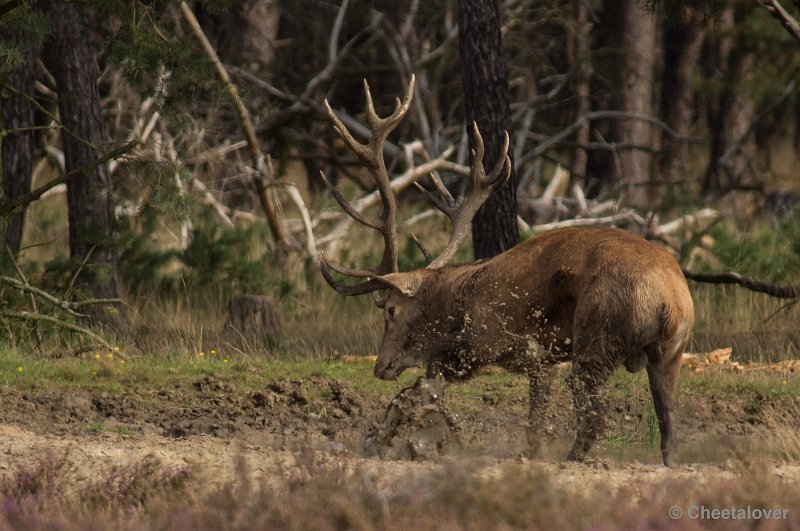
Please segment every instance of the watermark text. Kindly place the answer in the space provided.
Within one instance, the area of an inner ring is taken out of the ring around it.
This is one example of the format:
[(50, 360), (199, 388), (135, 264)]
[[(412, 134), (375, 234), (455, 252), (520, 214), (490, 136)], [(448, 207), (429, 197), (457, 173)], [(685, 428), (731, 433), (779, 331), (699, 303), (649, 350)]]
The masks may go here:
[(683, 517), (693, 520), (786, 520), (789, 516), (789, 509), (783, 508), (776, 508), (754, 507), (750, 506), (740, 507), (713, 508), (702, 505), (691, 505), (687, 507), (673, 506), (669, 508), (668, 513), (669, 517), (673, 519), (679, 519)]

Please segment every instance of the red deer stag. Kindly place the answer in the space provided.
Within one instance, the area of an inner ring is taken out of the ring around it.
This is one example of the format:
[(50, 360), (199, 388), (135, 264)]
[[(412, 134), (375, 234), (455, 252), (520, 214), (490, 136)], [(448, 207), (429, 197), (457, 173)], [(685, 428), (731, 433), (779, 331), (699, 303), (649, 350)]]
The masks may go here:
[[(354, 209), (326, 179), (326, 183), (343, 209), (360, 223), (381, 232), (385, 243), (382, 259), (375, 270), (353, 270), (332, 266), (321, 256), (320, 265), (324, 278), (339, 293), (350, 296), (388, 289), (386, 297), (375, 301), (384, 311), (385, 329), (374, 372), (377, 377), (392, 381), (406, 368), (426, 364), (429, 376), (441, 374), (448, 380), (468, 378), (479, 367), (491, 364), (527, 374), (530, 379), (530, 405), (527, 438), (533, 454), (539, 448), (555, 363), (572, 361), (568, 380), (578, 421), (576, 440), (567, 458), (582, 461), (605, 426), (604, 384), (621, 364), (631, 373), (646, 368), (660, 429), (664, 465), (676, 465), (674, 402), (682, 355), (694, 323), (694, 307), (687, 285), (677, 261), (665, 250), (629, 232), (614, 228), (562, 228), (528, 240), (492, 259), (461, 265), (447, 265), (468, 233), (472, 217), (489, 195), (507, 180), (510, 171), (507, 134), (502, 158), (488, 175), (482, 166), (483, 144), (476, 126), (470, 179), (464, 199), (457, 203), (440, 182), (435, 183), (441, 197), (427, 194), (452, 221), (452, 234), (444, 250), (424, 269), (399, 273), (397, 261), (396, 203), (382, 154), (384, 141), (410, 107), (414, 84), (413, 77), (403, 102), (398, 99), (394, 113), (383, 119), (376, 114), (368, 86), (365, 81), (366, 109), (373, 136), (367, 144), (359, 144), (327, 104), (329, 117), (347, 146), (369, 170), (383, 199), (381, 218), (371, 218)], [(332, 272), (364, 279), (356, 285), (336, 281)]]

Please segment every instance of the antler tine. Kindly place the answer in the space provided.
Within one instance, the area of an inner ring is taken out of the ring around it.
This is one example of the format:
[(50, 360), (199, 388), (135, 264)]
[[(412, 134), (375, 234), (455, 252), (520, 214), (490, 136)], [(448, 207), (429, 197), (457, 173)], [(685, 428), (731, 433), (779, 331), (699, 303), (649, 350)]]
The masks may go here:
[(506, 165), (510, 166), (510, 159), (508, 155), (508, 150), (510, 146), (510, 139), (507, 131), (504, 132), (503, 144), (501, 150), (501, 154), (495, 166), (487, 176), (483, 163), (484, 152), (484, 143), (481, 135), (478, 129), (476, 122), (473, 122), (473, 133), (475, 141), (475, 149), (472, 150), (473, 160), (473, 164), (471, 170), (471, 179), (470, 186), (485, 186), (489, 185), (496, 189), (503, 185), (510, 175), (510, 171), (502, 172)]
[(435, 173), (431, 173), (430, 177), (436, 188), (438, 192), (443, 198), (445, 202), (449, 205), (456, 205), (456, 200), (445, 186), (442, 181), (440, 177)]
[(446, 265), (453, 257), (469, 232), (472, 219), (479, 209), (492, 193), (509, 179), (511, 172), (511, 163), (508, 155), (509, 143), (509, 135), (505, 132), (502, 150), (498, 161), (491, 173), (487, 176), (483, 167), (484, 145), (482, 137), (475, 122), (473, 122), (474, 143), (473, 158), (469, 186), (464, 198), (456, 209), (450, 207), (446, 212), (451, 219), (453, 225), (451, 237), (440, 255), (428, 265), (428, 269), (438, 269)]
[(476, 121), (472, 121), (472, 129), (475, 145), (471, 152), (473, 160), (472, 172), (473, 176), (484, 172), (483, 164), (482, 163), (485, 151), (484, 150), (485, 146)]
[[(415, 182), (414, 185), (419, 191), (423, 193), (434, 206), (436, 208), (448, 216), (452, 222), (455, 209), (454, 204), (446, 202), (448, 199), (443, 199), (435, 195), (418, 183)], [(451, 195), (450, 200), (454, 201)]]
[[(341, 295), (352, 296), (364, 294), (387, 288), (385, 284), (381, 283), (374, 278), (370, 278), (363, 282), (352, 285), (345, 284), (338, 281), (330, 274), (331, 270), (348, 274), (348, 272), (363, 272), (358, 270), (349, 270), (342, 268), (335, 268), (325, 260), (324, 256), (320, 253), (319, 258), (319, 262), (321, 273), (328, 284)], [(363, 271), (365, 274), (370, 272)]]
[(403, 101), (396, 97), (395, 108), (391, 115), (383, 118), (378, 115), (375, 109), (368, 82), (364, 78), (364, 87), (368, 120), (373, 129), (373, 134), (377, 136), (380, 132), (384, 140), (402, 119), (409, 109), (413, 98), (415, 83), (415, 77), (412, 73)]
[(427, 264), (429, 264), (433, 261), (433, 257), (430, 253), (426, 246), (418, 239), (416, 235), (412, 234), (412, 239), (415, 243), (423, 255), (425, 259)]
[(325, 264), (328, 268), (342, 275), (355, 277), (362, 278), (371, 278), (376, 276), (375, 272), (370, 270), (360, 269), (356, 269), (348, 268), (331, 263), (327, 261), (322, 253), (320, 253), (320, 258)]
[(494, 190), (498, 189), (504, 185), (510, 177), (511, 173), (510, 169), (511, 163), (508, 153), (510, 145), (510, 140), (508, 132), (504, 130), (504, 140), (500, 156), (494, 168), (486, 178)]
[(324, 104), (326, 108), (328, 116), (334, 126), (334, 129), (344, 141), (348, 148), (352, 150), (357, 155), (360, 160), (364, 161), (369, 159), (369, 150), (367, 145), (361, 143), (353, 137), (349, 130), (334, 112), (327, 99), (325, 99)]
[(332, 184), (323, 171), (320, 171), (320, 175), (323, 181), (342, 209), (350, 216), (360, 223), (364, 225), (377, 230), (381, 230), (382, 224), (378, 221), (364, 215), (353, 207), (350, 203), (333, 184)]

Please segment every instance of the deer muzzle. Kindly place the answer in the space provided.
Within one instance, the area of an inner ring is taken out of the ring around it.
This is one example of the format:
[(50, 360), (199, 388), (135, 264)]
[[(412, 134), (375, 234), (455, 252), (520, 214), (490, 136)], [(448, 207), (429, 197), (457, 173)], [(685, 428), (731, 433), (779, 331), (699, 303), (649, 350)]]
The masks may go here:
[(378, 378), (384, 380), (396, 380), (400, 373), (397, 369), (392, 366), (393, 365), (391, 361), (383, 361), (379, 358), (376, 363), (374, 370), (374, 375)]

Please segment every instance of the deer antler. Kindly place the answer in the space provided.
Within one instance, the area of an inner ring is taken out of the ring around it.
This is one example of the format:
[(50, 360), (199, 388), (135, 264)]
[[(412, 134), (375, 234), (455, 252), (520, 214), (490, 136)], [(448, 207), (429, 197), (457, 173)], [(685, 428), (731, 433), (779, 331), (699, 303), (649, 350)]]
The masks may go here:
[[(412, 74), (403, 102), (398, 97), (393, 113), (385, 118), (380, 117), (375, 110), (368, 83), (364, 79), (367, 118), (372, 131), (371, 138), (367, 144), (360, 143), (333, 111), (326, 99), (325, 104), (329, 117), (335, 129), (349, 149), (354, 152), (360, 161), (369, 171), (378, 189), (383, 206), (379, 219), (371, 218), (357, 211), (332, 184), (323, 173), (322, 178), (336, 200), (345, 212), (358, 222), (380, 232), (384, 240), (384, 251), (381, 261), (375, 270), (351, 270), (332, 266), (320, 254), (320, 265), (324, 278), (338, 292), (345, 295), (357, 295), (385, 288), (384, 284), (370, 278), (398, 271), (398, 247), (396, 223), (396, 199), (392, 190), (383, 155), (384, 144), (387, 138), (409, 110), (414, 90), (415, 79)], [(359, 284), (349, 285), (336, 281), (331, 274), (331, 270), (346, 275), (369, 279)]]
[(475, 148), (472, 152), (472, 163), (468, 188), (460, 203), (456, 201), (445, 187), (438, 176), (430, 174), (440, 198), (418, 185), (417, 186), (431, 201), (435, 206), (450, 218), (453, 226), (451, 237), (445, 247), (438, 256), (429, 263), (427, 269), (438, 269), (446, 265), (453, 257), (469, 232), (472, 219), (479, 209), (492, 193), (506, 183), (511, 173), (511, 163), (508, 155), (509, 143), (509, 135), (505, 131), (503, 145), (500, 158), (492, 171), (487, 175), (483, 166), (484, 146), (483, 139), (474, 121), (472, 127), (475, 140)]

